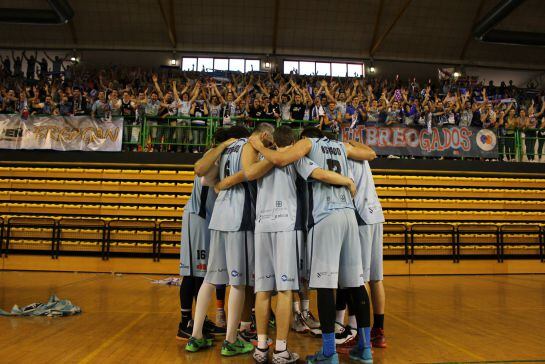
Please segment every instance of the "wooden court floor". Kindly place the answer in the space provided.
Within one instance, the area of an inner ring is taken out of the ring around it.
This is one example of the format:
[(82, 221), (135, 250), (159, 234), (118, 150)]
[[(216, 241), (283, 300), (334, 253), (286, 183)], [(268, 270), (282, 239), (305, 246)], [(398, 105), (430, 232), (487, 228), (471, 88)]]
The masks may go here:
[[(0, 271), (0, 307), (10, 309), (13, 304), (25, 305), (32, 302), (43, 301), (52, 293), (71, 300), (82, 308), (83, 312), (80, 316), (59, 318), (0, 318), (0, 363), (252, 363), (251, 356), (224, 359), (219, 356), (219, 341), (213, 349), (201, 353), (186, 354), (181, 343), (174, 339), (179, 317), (178, 298), (178, 287), (152, 285), (148, 279), (158, 276), (27, 272), (12, 272)], [(375, 363), (422, 363), (483, 362), (520, 363), (545, 362), (545, 275), (498, 275), (494, 276), (452, 276), (386, 277), (387, 300), (386, 329), (389, 348), (374, 350)], [(319, 346), (320, 341), (309, 336), (292, 334), (289, 346), (303, 356), (312, 352)]]

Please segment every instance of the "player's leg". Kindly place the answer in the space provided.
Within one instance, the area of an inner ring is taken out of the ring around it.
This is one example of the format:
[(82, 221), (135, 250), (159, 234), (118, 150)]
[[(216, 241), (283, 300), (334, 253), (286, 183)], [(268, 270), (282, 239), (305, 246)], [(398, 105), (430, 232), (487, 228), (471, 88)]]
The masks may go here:
[(188, 339), (191, 337), (193, 324), (192, 321), (192, 310), (193, 300), (198, 292), (195, 288), (195, 278), (193, 274), (194, 260), (193, 254), (191, 254), (194, 242), (190, 233), (191, 233), (190, 223), (192, 219), (191, 215), (188, 210), (183, 213), (182, 225), (182, 229), (181, 233), (182, 237), (180, 247), (180, 274), (183, 278), (179, 293), (180, 297), (181, 319), (178, 328), (177, 339)]
[(287, 342), (289, 331), (293, 296), (292, 292), (299, 290), (299, 270), (297, 246), (298, 239), (301, 237), (298, 231), (288, 231), (286, 232), (278, 232), (273, 234), (272, 256), (274, 264), (274, 269), (277, 294), (276, 316), (277, 318), (276, 339), (275, 350), (273, 354), (273, 362), (281, 364), (294, 363), (299, 359), (299, 355), (288, 351)]
[(230, 281), (227, 272), (225, 233), (218, 231), (211, 231), (210, 248), (207, 271), (204, 282), (201, 286), (198, 294), (197, 299), (192, 336), (186, 346), (186, 351), (194, 352), (212, 345), (212, 340), (203, 336), (203, 328), (209, 304), (215, 289), (215, 285), (220, 284), (226, 284)]
[(357, 222), (353, 211), (344, 211), (346, 225), (342, 238), (343, 240), (340, 257), (341, 261), (339, 273), (339, 285), (347, 288), (347, 303), (349, 306), (349, 310), (355, 314), (357, 327), (358, 339), (358, 343), (350, 352), (350, 358), (367, 363), (372, 363), (372, 359), (370, 335), (370, 303), (367, 291), (364, 286), (364, 275), (362, 265), (362, 257), (360, 240)]
[(345, 215), (340, 210), (333, 213), (321, 221), (309, 231), (308, 246), (311, 251), (310, 268), (310, 287), (317, 289), (317, 294), (318, 312), (321, 325), (322, 337), (322, 349), (312, 356), (307, 356), (307, 363), (333, 363), (338, 362), (338, 356), (335, 347), (335, 336), (334, 332), (335, 324), (335, 290), (338, 286), (340, 257), (342, 242), (340, 238), (343, 234), (342, 230), (346, 225), (343, 221)]
[[(357, 327), (355, 315), (353, 311), (353, 306), (347, 304), (349, 299), (351, 298), (345, 288), (339, 288), (336, 292), (336, 311), (335, 334), (335, 339), (338, 351), (343, 351), (347, 348), (351, 348), (354, 344), (357, 332)], [(344, 325), (346, 311), (347, 307), (349, 317), (348, 324)]]
[(371, 338), (373, 346), (376, 347), (385, 348), (387, 344), (384, 332), (385, 293), (383, 282), (383, 223), (371, 225), (372, 233), (372, 247), (371, 254), (370, 277), (369, 279), (374, 317), (373, 324), (373, 328), (371, 332)]
[(194, 281), (194, 277), (188, 276), (182, 277), (182, 283), (180, 287), (179, 293), (180, 297), (181, 317), (176, 338), (179, 339), (189, 339), (192, 333), (192, 308), (195, 288)]
[[(305, 322), (302, 312), (302, 306), (307, 308), (310, 313), (309, 304), (309, 282), (308, 263), (310, 260), (307, 255), (308, 255), (306, 240), (303, 231), (297, 231), (297, 250), (299, 274), (299, 289), (293, 298), (293, 318), (291, 328), (298, 333), (307, 333), (310, 329)], [(307, 316), (313, 317), (312, 313)], [(319, 329), (319, 323), (318, 325), (315, 329)]]
[(226, 233), (226, 251), (227, 271), (229, 274), (229, 284), (231, 287), (228, 302), (227, 328), (226, 339), (222, 345), (221, 352), (222, 356), (230, 356), (247, 353), (253, 350), (253, 345), (245, 342), (237, 338), (237, 330), (241, 319), (246, 293), (246, 286), (253, 285), (254, 263), (253, 233), (244, 231)]
[(224, 285), (220, 285), (216, 287), (216, 325), (219, 327), (226, 328), (226, 317), (224, 307), (225, 302), (226, 286)]
[(255, 233), (255, 254), (258, 258), (255, 262), (255, 290), (256, 294), (255, 305), (255, 310), (257, 334), (257, 348), (254, 352), (253, 357), (257, 363), (266, 363), (268, 360), (268, 353), (269, 349), (268, 340), (268, 324), (270, 316), (271, 294), (276, 288), (275, 281), (273, 238), (274, 233)]

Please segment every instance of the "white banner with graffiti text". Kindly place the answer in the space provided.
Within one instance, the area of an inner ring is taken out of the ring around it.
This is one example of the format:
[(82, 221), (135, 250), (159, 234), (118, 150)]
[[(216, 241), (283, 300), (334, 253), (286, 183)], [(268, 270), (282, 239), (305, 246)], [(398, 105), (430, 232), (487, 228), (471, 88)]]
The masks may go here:
[(63, 151), (120, 151), (122, 146), (123, 122), (123, 117), (115, 118), (95, 119), (89, 116), (32, 116), (27, 119), (22, 119), (20, 115), (11, 114), (7, 115), (0, 114), (0, 149), (18, 149), (35, 150), (39, 149)]

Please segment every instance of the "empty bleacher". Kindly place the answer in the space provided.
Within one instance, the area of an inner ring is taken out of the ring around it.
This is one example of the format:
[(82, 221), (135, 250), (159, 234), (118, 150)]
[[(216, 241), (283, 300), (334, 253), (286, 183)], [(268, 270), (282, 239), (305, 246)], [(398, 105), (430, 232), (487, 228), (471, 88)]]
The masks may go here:
[[(2, 231), (2, 253), (7, 254), (47, 254), (56, 259), (65, 255), (98, 256), (105, 260), (118, 256), (142, 256), (158, 261), (162, 257), (176, 257), (179, 249), (181, 221), (184, 206), (190, 195), (194, 176), (192, 170), (151, 168), (78, 168), (2, 166), (0, 170), (0, 211)], [(384, 246), (386, 259), (413, 261), (417, 259), (451, 259), (455, 262), (472, 257), (488, 257), (500, 261), (511, 256), (545, 260), (545, 178), (475, 177), (386, 174), (375, 174), (375, 181), (387, 220)]]

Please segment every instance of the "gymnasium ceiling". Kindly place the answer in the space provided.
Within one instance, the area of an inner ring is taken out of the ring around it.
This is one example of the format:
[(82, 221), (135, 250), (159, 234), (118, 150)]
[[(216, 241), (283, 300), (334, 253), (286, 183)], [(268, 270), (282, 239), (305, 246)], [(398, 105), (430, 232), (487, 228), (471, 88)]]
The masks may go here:
[[(28, 25), (0, 23), (0, 48), (151, 50), (187, 52), (214, 52), (350, 58), (368, 58), (372, 52), (375, 59), (418, 61), (437, 63), (467, 64), (536, 69), (545, 69), (545, 47), (519, 46), (484, 43), (473, 39), (470, 33), (475, 22), (497, 4), (497, 0), (244, 0), (68, 0), (76, 14), (70, 23), (62, 25)], [(527, 0), (497, 25), (496, 29), (545, 33), (545, 0)], [(40, 0), (0, 0), (0, 8), (48, 9), (48, 2)]]

